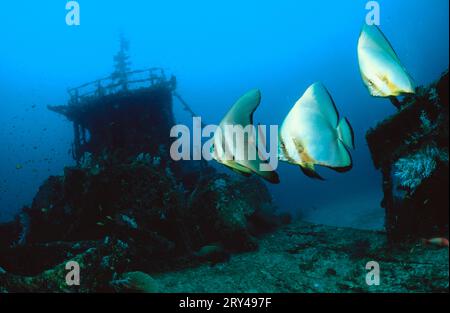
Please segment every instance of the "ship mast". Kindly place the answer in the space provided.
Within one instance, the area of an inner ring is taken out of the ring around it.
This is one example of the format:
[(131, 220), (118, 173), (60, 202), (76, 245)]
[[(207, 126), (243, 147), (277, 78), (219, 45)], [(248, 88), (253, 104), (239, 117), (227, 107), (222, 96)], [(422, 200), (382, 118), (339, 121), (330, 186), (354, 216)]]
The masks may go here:
[(129, 42), (122, 33), (119, 40), (120, 44), (118, 53), (113, 57), (114, 63), (114, 71), (111, 76), (112, 81), (120, 85), (121, 85), (123, 90), (128, 90), (128, 76), (127, 74), (130, 70), (130, 66), (131, 62), (129, 60), (130, 58), (128, 54), (129, 48)]

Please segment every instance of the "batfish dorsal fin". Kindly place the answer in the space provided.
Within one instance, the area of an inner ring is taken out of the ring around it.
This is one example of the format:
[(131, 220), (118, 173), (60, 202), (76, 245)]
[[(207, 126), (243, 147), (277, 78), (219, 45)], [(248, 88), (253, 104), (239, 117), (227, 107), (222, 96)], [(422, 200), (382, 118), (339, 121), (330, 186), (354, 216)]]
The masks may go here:
[(311, 110), (322, 116), (326, 120), (334, 127), (338, 126), (337, 125), (338, 119), (338, 113), (336, 107), (332, 98), (328, 91), (322, 83), (316, 82), (309, 87), (301, 98), (297, 102), (293, 109), (294, 110)]
[(386, 53), (398, 63), (400, 64), (400, 60), (393, 47), (387, 38), (383, 33), (378, 26), (374, 25), (370, 25), (364, 24), (361, 34), (360, 38), (360, 42), (361, 48), (374, 50), (378, 50), (381, 53)]
[(238, 125), (245, 126), (253, 124), (253, 114), (257, 108), (260, 103), (261, 99), (261, 94), (258, 89), (254, 89), (249, 91), (237, 100), (220, 124)]

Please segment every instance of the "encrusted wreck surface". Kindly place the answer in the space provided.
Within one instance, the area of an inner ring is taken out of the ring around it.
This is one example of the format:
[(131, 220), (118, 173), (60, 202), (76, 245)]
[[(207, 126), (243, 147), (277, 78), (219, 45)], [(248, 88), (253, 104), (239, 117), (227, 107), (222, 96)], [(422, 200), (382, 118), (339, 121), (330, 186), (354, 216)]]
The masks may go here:
[(122, 265), (133, 270), (139, 269), (149, 271), (183, 262), (183, 258), (193, 259), (194, 252), (211, 243), (218, 243), (228, 252), (253, 250), (258, 246), (251, 235), (272, 226), (260, 221), (254, 222), (261, 215), (276, 219), (270, 196), (262, 182), (255, 178), (249, 180), (217, 173), (211, 170), (195, 181), (188, 180), (194, 187), (189, 190), (183, 182), (183, 172), (176, 176), (169, 165), (156, 156), (145, 155), (128, 164), (109, 165), (94, 163), (85, 168), (77, 167), (66, 168), (64, 177), (50, 177), (41, 187), (30, 208), (25, 208), (15, 221), (0, 226), (0, 266), (9, 272), (24, 275), (35, 275), (91, 248), (97, 249), (105, 242), (120, 240), (127, 249), (128, 256), (123, 256)]
[(449, 149), (449, 85), (448, 72), (441, 77), (439, 81), (427, 87), (419, 88), (416, 95), (406, 97), (401, 104), (402, 108), (399, 112), (380, 123), (373, 129), (369, 130), (366, 137), (372, 156), (375, 167), (381, 170), (383, 177), (384, 198), (382, 204), (386, 211), (386, 228), (390, 239), (395, 240), (441, 237), (448, 237), (449, 209), (449, 161), (448, 157)]

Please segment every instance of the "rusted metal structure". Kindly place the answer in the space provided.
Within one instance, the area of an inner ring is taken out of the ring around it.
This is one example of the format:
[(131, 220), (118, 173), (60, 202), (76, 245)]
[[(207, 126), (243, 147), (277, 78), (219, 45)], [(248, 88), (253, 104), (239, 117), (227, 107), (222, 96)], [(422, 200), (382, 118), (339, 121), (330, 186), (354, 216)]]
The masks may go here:
[(176, 78), (172, 74), (169, 78), (162, 68), (150, 68), (149, 69), (126, 72), (119, 81), (112, 75), (108, 77), (96, 80), (68, 90), (70, 97), (67, 105), (61, 106), (48, 106), (49, 109), (63, 115), (73, 123), (74, 133), (74, 140), (72, 149), (74, 159), (79, 163), (86, 151), (97, 157), (106, 152), (112, 152), (120, 158), (129, 157), (141, 152), (156, 153), (161, 145), (169, 144), (169, 132), (174, 123), (172, 108), (172, 94), (176, 88)]

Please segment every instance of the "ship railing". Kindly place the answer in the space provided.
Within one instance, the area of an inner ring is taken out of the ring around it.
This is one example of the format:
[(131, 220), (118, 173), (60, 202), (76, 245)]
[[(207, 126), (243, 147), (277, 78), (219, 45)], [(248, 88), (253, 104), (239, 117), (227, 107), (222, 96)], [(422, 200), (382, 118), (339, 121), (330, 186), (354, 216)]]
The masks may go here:
[(114, 94), (125, 91), (133, 90), (141, 88), (147, 88), (159, 85), (166, 85), (173, 91), (176, 87), (176, 81), (174, 76), (172, 76), (168, 79), (163, 68), (150, 68), (142, 70), (137, 70), (124, 73), (118, 73), (110, 75), (110, 76), (86, 83), (77, 87), (68, 89), (70, 97), (69, 105), (76, 105), (88, 99)]

